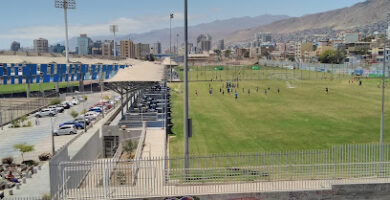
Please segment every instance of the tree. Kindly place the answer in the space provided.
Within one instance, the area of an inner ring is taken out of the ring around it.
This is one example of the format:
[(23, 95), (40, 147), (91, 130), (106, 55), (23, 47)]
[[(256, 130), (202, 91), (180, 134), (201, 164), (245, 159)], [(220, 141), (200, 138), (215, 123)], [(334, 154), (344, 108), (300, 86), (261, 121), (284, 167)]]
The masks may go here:
[(32, 145), (28, 145), (24, 143), (22, 144), (15, 144), (13, 147), (14, 149), (20, 151), (21, 153), (22, 159), (24, 162), (24, 156), (23, 158), (24, 153), (30, 152), (34, 150), (34, 146)]
[(224, 55), (226, 58), (230, 58), (231, 54), (231, 50), (226, 50), (224, 51)]
[(73, 118), (75, 118), (80, 114), (74, 110), (72, 110), (70, 114)]
[(318, 59), (321, 63), (325, 63), (338, 64), (342, 63), (346, 57), (346, 55), (345, 51), (327, 50), (320, 55)]

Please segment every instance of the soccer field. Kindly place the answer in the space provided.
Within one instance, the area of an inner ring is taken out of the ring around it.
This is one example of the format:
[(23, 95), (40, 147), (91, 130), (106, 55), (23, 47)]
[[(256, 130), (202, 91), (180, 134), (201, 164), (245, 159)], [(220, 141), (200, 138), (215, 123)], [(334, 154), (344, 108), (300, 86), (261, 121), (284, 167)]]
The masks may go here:
[[(283, 79), (282, 72), (267, 70), (264, 77), (268, 77), (268, 80), (255, 80), (239, 81), (238, 96), (237, 102), (232, 94), (222, 94), (218, 91), (226, 83), (222, 81), (202, 81), (189, 83), (189, 117), (193, 119), (193, 137), (189, 139), (190, 153), (197, 155), (231, 152), (257, 152), (283, 150), (312, 149), (322, 149), (337, 144), (379, 143), (381, 100), (381, 90), (378, 86), (380, 79), (363, 79), (363, 85), (359, 86), (357, 81), (349, 83), (348, 79), (336, 79), (341, 75), (326, 75), (322, 73), (311, 72), (311, 77), (317, 77), (317, 80), (300, 80), (296, 78), (287, 78), (291, 72), (284, 73), (287, 79)], [(175, 83), (170, 85), (171, 91), (173, 132), (175, 135), (170, 137), (169, 146), (169, 152), (171, 156), (183, 156), (183, 83)], [(390, 126), (387, 122), (390, 118), (390, 99), (386, 97), (385, 108), (384, 142), (390, 142)], [(247, 77), (252, 73), (261, 76), (262, 71), (246, 71)], [(194, 79), (199, 72), (190, 71), (190, 79)], [(205, 76), (210, 76), (216, 72), (203, 72)], [(213, 94), (209, 96), (209, 84), (213, 90)], [(229, 74), (234, 72), (222, 72), (222, 76)], [(325, 93), (325, 87), (329, 87), (329, 94)], [(327, 79), (321, 80), (321, 76), (326, 76)], [(198, 90), (198, 96), (195, 95), (194, 90)], [(306, 78), (308, 72), (303, 72)], [(280, 95), (276, 92), (280, 88)], [(268, 89), (265, 96), (264, 89)], [(386, 93), (390, 92), (387, 86)], [(293, 72), (299, 75), (299, 71)], [(250, 95), (247, 93), (250, 88)], [(273, 74), (278, 74), (275, 78)]]

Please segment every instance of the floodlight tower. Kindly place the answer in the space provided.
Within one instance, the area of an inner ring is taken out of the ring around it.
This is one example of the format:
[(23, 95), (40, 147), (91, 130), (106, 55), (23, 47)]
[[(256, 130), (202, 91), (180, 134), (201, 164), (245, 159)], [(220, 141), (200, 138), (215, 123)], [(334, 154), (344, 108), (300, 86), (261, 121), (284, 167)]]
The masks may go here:
[(112, 32), (114, 36), (114, 55), (115, 59), (117, 57), (116, 48), (116, 32), (117, 32), (119, 31), (118, 26), (119, 25), (110, 25), (110, 32)]
[(76, 1), (74, 0), (55, 0), (55, 8), (63, 8), (64, 10), (65, 29), (65, 44), (66, 58), (66, 62), (69, 63), (69, 50), (68, 33), (68, 29), (67, 14), (67, 10), (70, 9), (76, 9)]

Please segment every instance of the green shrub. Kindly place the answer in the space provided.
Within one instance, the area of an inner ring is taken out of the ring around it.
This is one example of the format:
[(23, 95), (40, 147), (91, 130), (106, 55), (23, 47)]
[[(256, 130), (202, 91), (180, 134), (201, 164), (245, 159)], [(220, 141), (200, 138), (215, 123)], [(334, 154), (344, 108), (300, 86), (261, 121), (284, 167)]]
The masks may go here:
[(32, 127), (32, 122), (30, 121), (28, 121), (26, 126), (28, 127)]
[(74, 110), (72, 110), (70, 114), (73, 118), (75, 118), (80, 114)]
[(85, 101), (88, 100), (88, 97), (85, 95), (82, 96), (82, 97)]
[(20, 126), (20, 121), (18, 120), (13, 120), (11, 123), (13, 128), (19, 128)]
[(61, 100), (59, 98), (55, 98), (57, 99), (54, 99), (50, 101), (50, 105), (56, 105), (61, 103)]
[(83, 109), (80, 113), (80, 114), (84, 114), (88, 112), (86, 109)]
[(50, 200), (51, 198), (49, 194), (45, 194), (42, 196), (42, 200)]
[(108, 100), (106, 101), (110, 100), (110, 97), (109, 96), (105, 96), (104, 95), (103, 100)]

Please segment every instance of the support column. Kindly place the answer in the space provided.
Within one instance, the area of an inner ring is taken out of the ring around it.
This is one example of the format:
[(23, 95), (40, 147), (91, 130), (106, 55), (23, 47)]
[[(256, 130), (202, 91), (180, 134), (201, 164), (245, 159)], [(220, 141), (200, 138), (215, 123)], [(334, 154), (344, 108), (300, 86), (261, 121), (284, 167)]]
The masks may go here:
[(29, 98), (30, 98), (30, 84), (28, 80), (27, 79), (26, 88), (26, 97)]
[(121, 110), (122, 120), (124, 117), (124, 112), (123, 99), (123, 95), (124, 91), (123, 93), (123, 88), (121, 88)]

